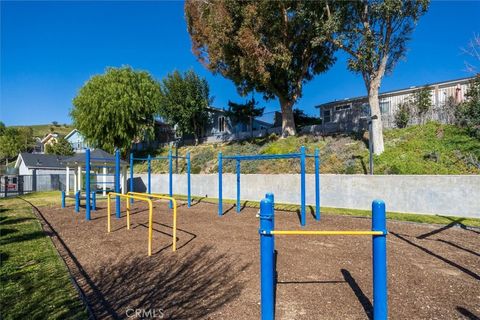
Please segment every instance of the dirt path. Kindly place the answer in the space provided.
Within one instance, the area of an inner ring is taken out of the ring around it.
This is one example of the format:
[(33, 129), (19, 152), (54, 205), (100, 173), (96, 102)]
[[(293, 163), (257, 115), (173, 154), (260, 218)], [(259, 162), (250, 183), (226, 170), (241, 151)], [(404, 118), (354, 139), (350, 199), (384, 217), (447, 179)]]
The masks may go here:
[[(39, 210), (50, 226), (54, 242), (69, 266), (97, 318), (126, 318), (136, 310), (150, 310), (150, 314), (167, 319), (259, 319), (259, 250), (257, 209), (245, 208), (240, 215), (231, 210), (222, 217), (217, 217), (215, 205), (200, 203), (189, 209), (182, 205), (179, 209), (177, 253), (171, 252), (171, 215), (166, 203), (156, 203), (153, 246), (154, 255), (147, 258), (147, 231), (148, 219), (145, 207), (136, 201), (131, 230), (125, 230), (126, 219), (113, 219), (112, 234), (106, 234), (106, 212), (104, 208), (93, 213), (93, 221), (85, 222), (83, 209), (80, 214), (74, 213), (73, 208), (44, 207)], [(477, 319), (480, 315), (480, 231), (449, 226), (445, 227), (396, 222), (388, 222), (389, 310), (391, 319)], [(278, 260), (277, 264), (278, 278), (276, 311), (277, 319), (367, 319), (371, 317), (372, 301), (371, 276), (371, 241), (365, 237), (277, 237)], [(323, 215), (322, 222), (315, 222), (312, 217), (308, 217), (306, 230), (370, 230), (370, 219)], [(276, 229), (300, 229), (297, 214), (276, 211)]]

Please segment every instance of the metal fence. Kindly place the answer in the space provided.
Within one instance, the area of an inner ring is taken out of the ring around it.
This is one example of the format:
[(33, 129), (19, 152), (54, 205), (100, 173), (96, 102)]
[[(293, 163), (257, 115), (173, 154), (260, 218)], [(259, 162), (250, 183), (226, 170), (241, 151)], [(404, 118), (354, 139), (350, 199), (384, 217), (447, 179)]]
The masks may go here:
[[(34, 174), (32, 175), (4, 175), (0, 176), (0, 197), (6, 197), (19, 195), (39, 191), (66, 191), (66, 174)], [(73, 187), (73, 177), (70, 180), (71, 187)]]

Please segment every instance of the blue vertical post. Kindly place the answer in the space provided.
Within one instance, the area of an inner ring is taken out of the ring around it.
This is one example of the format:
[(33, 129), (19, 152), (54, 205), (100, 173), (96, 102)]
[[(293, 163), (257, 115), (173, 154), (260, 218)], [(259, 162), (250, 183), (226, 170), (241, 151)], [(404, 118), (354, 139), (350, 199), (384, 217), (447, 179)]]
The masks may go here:
[(61, 204), (62, 208), (65, 208), (66, 204), (65, 206), (65, 200), (66, 194), (65, 196), (65, 191), (62, 191), (61, 196)]
[(86, 149), (86, 160), (85, 171), (86, 169), (85, 184), (86, 188), (85, 190), (85, 194), (86, 200), (85, 198), (86, 210), (86, 219), (87, 221), (91, 219), (90, 196), (91, 196), (90, 191), (90, 168), (91, 170), (90, 161), (90, 149)]
[(218, 215), (221, 216), (222, 216), (223, 212), (222, 195), (222, 152), (219, 152), (218, 155)]
[(150, 194), (151, 194), (151, 158), (150, 153), (147, 157), (147, 174), (148, 172), (147, 179), (147, 193)]
[(237, 159), (236, 162), (236, 174), (237, 192), (237, 198), (236, 209), (237, 213), (239, 213), (241, 208), (240, 201), (240, 191), (241, 167), (241, 163), (239, 159)]
[(94, 191), (92, 191), (92, 210), (96, 211), (96, 192)]
[[(120, 151), (117, 149), (115, 152), (115, 192), (120, 194)], [(120, 197), (116, 195), (116, 217), (119, 218), (121, 217), (120, 208)]]
[(373, 238), (372, 250), (373, 254), (373, 319), (378, 320), (386, 320), (388, 316), (387, 279), (387, 259), (386, 236), (387, 232), (386, 223), (385, 203), (381, 200), (374, 200), (372, 203), (372, 231), (382, 231), (383, 235), (374, 235)]
[[(274, 200), (274, 194), (272, 193), (266, 193), (265, 198), (270, 200), (272, 205), (272, 229), (275, 229), (275, 217)], [(275, 238), (273, 238), (273, 251), (275, 251)], [(275, 275), (275, 271), (274, 269), (274, 273)]]
[(314, 155), (315, 161), (315, 191), (316, 211), (316, 220), (320, 220), (321, 216), (320, 207), (320, 163), (319, 150), (317, 147), (315, 150), (315, 157)]
[(306, 159), (305, 148), (303, 145), (300, 150), (301, 154), (300, 160), (301, 172), (301, 226), (305, 226), (306, 222), (306, 216), (305, 185), (305, 179), (306, 181), (305, 174), (305, 167)]
[[(133, 153), (130, 153), (130, 190), (128, 191), (133, 192), (134, 192), (134, 185), (133, 168), (134, 160)], [(130, 203), (133, 203), (134, 201), (134, 199), (132, 197), (130, 200)]]
[(187, 162), (187, 202), (189, 209), (191, 206), (191, 178), (190, 173), (191, 169), (190, 156), (190, 152), (187, 152), (186, 156)]
[(75, 193), (75, 212), (79, 213), (80, 199), (80, 191), (77, 191), (76, 195)]
[[(173, 167), (172, 154), (172, 150), (170, 149), (168, 154), (169, 168), (169, 196), (172, 197), (173, 195), (173, 182), (172, 175)], [(169, 204), (169, 208), (171, 209), (173, 205), (172, 201), (170, 201)]]
[(270, 199), (262, 199), (260, 205), (260, 227), (259, 231), (260, 237), (260, 254), (261, 300), (261, 320), (273, 320), (275, 311), (274, 290), (274, 240), (273, 242), (274, 236), (270, 233), (273, 229), (273, 217), (272, 204)]

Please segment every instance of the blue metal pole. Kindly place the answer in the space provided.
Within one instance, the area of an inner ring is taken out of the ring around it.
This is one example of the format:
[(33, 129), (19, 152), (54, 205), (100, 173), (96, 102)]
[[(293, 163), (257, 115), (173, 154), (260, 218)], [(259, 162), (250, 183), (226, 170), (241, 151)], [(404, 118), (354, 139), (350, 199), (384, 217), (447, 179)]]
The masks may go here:
[(75, 212), (79, 213), (80, 199), (80, 191), (77, 191), (76, 195), (75, 193)]
[(92, 193), (92, 210), (95, 210), (96, 212), (96, 193), (94, 190)]
[(274, 318), (275, 307), (274, 294), (274, 251), (273, 242), (274, 236), (270, 233), (273, 229), (273, 219), (272, 204), (270, 199), (262, 199), (260, 205), (260, 227), (259, 231), (260, 237), (260, 253), (261, 301), (261, 320), (273, 320)]
[[(121, 171), (120, 164), (120, 151), (117, 149), (115, 152), (115, 191), (116, 193), (120, 193), (120, 169)], [(119, 218), (121, 217), (120, 206), (120, 197), (116, 195), (116, 217)]]
[(222, 152), (219, 152), (218, 155), (218, 215), (221, 216), (223, 215), (222, 193)]
[[(172, 154), (172, 150), (169, 150), (168, 156), (169, 164), (169, 196), (172, 197), (173, 195), (173, 182), (172, 175), (173, 167)], [(169, 203), (169, 208), (171, 209), (173, 206), (173, 204), (171, 200)]]
[(87, 221), (91, 219), (91, 214), (90, 209), (91, 211), (90, 202), (90, 195), (91, 197), (90, 190), (90, 149), (86, 149), (86, 166), (85, 168), (86, 172), (85, 185), (86, 183), (85, 194), (86, 200), (85, 198), (86, 204), (86, 219)]
[(147, 170), (148, 174), (147, 181), (147, 193), (150, 194), (151, 194), (151, 157), (152, 156), (148, 155), (147, 160)]
[[(274, 194), (272, 193), (266, 193), (265, 198), (270, 200), (272, 205), (272, 229), (275, 229), (275, 217), (274, 200)], [(273, 251), (275, 251), (275, 239), (273, 236)], [(276, 274), (275, 267), (275, 263), (274, 266), (274, 275)]]
[(237, 159), (236, 162), (236, 173), (237, 191), (237, 198), (236, 209), (237, 213), (239, 213), (241, 208), (240, 201), (240, 189), (241, 171), (241, 163), (239, 159)]
[(387, 262), (386, 233), (387, 235), (385, 204), (382, 200), (374, 200), (372, 203), (372, 231), (382, 231), (384, 235), (377, 235), (373, 236), (373, 243), (372, 247), (373, 257), (373, 319), (378, 320), (386, 320), (388, 316), (387, 279)]
[(316, 220), (320, 220), (321, 216), (320, 207), (320, 165), (319, 150), (317, 147), (315, 150), (315, 191), (316, 211)]
[(305, 148), (303, 145), (300, 150), (301, 155), (300, 159), (301, 173), (301, 226), (305, 226), (306, 222), (306, 216), (305, 185), (305, 179), (306, 181), (305, 174), (305, 165), (306, 161)]
[(191, 178), (190, 173), (191, 169), (190, 156), (190, 152), (187, 152), (186, 156), (187, 160), (187, 202), (189, 209), (191, 206)]
[[(130, 190), (128, 191), (133, 192), (134, 192), (134, 185), (133, 168), (134, 160), (133, 153), (130, 153)], [(130, 203), (133, 203), (134, 201), (134, 199), (132, 197), (130, 200)]]
[(62, 191), (61, 196), (61, 204), (62, 208), (65, 208), (66, 204), (65, 206), (65, 191)]

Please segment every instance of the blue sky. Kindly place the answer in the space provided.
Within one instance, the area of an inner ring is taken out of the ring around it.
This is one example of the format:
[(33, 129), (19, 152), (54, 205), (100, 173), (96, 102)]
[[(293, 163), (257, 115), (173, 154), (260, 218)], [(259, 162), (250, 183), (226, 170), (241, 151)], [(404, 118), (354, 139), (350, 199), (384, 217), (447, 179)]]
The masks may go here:
[[(157, 80), (176, 69), (183, 71), (192, 68), (208, 80), (216, 107), (226, 107), (228, 100), (242, 101), (229, 79), (211, 75), (195, 58), (190, 49), (190, 42), (184, 18), (182, 2), (9, 2), (1, 1), (0, 120), (9, 125), (49, 123), (55, 121), (70, 124), (69, 111), (72, 106), (71, 102), (80, 87), (94, 74), (102, 73), (107, 66), (130, 65), (135, 68), (150, 71)], [(480, 1), (433, 1), (428, 12), (422, 19), (413, 34), (406, 60), (399, 63), (392, 74), (384, 79), (381, 89), (383, 91), (470, 76), (465, 70), (464, 62), (467, 58), (461, 51), (475, 33), (480, 33)], [(337, 64), (326, 73), (319, 75), (305, 86), (303, 98), (295, 105), (310, 114), (315, 114), (314, 105), (332, 100), (364, 95), (365, 89), (362, 79), (346, 70), (345, 56), (339, 54)], [(277, 101), (262, 104), (270, 111), (279, 110)]]

